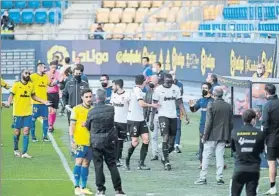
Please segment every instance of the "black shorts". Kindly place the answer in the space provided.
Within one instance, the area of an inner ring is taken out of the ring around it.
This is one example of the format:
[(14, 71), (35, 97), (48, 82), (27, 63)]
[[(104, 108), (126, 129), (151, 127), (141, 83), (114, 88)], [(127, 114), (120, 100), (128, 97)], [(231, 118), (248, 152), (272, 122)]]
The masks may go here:
[(176, 136), (177, 128), (177, 118), (169, 118), (161, 116), (161, 117), (157, 118), (159, 119), (159, 123), (161, 134), (162, 136), (166, 134), (168, 134), (170, 136)]
[(47, 93), (48, 101), (49, 101), (53, 104), (50, 106), (56, 109), (58, 109), (59, 103), (59, 94), (57, 93)]
[(267, 160), (272, 161), (277, 161), (275, 160), (279, 159), (279, 146), (275, 147), (267, 147)]
[(121, 123), (115, 122), (115, 126), (118, 136), (118, 138), (123, 140), (127, 138), (127, 123)]
[(130, 136), (133, 137), (138, 137), (143, 134), (148, 133), (149, 133), (148, 127), (147, 126), (146, 121), (139, 121), (141, 122), (135, 121), (128, 121), (128, 131), (130, 132)]

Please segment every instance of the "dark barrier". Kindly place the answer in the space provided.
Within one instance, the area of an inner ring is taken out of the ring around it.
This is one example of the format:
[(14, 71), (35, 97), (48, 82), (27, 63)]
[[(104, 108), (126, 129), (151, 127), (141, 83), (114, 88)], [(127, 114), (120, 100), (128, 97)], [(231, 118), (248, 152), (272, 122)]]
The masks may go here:
[(108, 41), (104, 40), (60, 41), (4, 41), (2, 43), (2, 50), (9, 49), (36, 49), (36, 60), (40, 60), (44, 62), (50, 62), (55, 54), (60, 56), (62, 60), (67, 56), (74, 60), (76, 56), (82, 56), (82, 62), (85, 66), (85, 73), (89, 75), (98, 75), (105, 73), (112, 75), (117, 75), (128, 76), (135, 75), (142, 72), (141, 59), (144, 56), (149, 56), (152, 62), (157, 61), (162, 62), (165, 70), (176, 69), (178, 79), (198, 82), (203, 81), (207, 77), (207, 73), (212, 72), (225, 76), (251, 76), (256, 70), (257, 63), (264, 63), (267, 67), (267, 71), (271, 74), (273, 66), (273, 56), (275, 44), (242, 43), (196, 42), (143, 41)]

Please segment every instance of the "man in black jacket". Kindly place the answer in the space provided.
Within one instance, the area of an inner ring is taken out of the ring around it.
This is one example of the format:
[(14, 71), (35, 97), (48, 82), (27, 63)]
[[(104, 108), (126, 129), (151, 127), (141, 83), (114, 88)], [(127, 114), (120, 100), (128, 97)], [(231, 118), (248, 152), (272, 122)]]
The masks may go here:
[(265, 85), (265, 95), (267, 99), (267, 103), (265, 104), (263, 108), (262, 119), (262, 126), (261, 128), (264, 133), (266, 137), (267, 155), (267, 157), (269, 168), (270, 190), (265, 194), (276, 194), (277, 192), (275, 184), (276, 173), (276, 161), (279, 157), (279, 100), (277, 95), (276, 94), (276, 87), (272, 84), (269, 84)]
[(124, 196), (125, 194), (122, 190), (121, 180), (119, 172), (116, 164), (115, 147), (117, 140), (117, 133), (114, 127), (114, 107), (110, 105), (105, 105), (106, 97), (106, 91), (99, 88), (96, 92), (96, 100), (97, 104), (89, 113), (87, 119), (86, 126), (89, 131), (90, 129), (90, 139), (93, 155), (93, 159), (95, 170), (95, 174), (96, 184), (98, 191), (95, 195), (101, 196), (105, 195), (106, 187), (104, 186), (105, 182), (105, 178), (103, 170), (103, 162), (105, 161), (110, 172), (114, 188), (116, 192), (116, 196)]
[(224, 160), (224, 155), (226, 143), (231, 140), (231, 133), (233, 126), (233, 112), (232, 107), (229, 103), (225, 102), (222, 98), (223, 96), (223, 92), (222, 87), (218, 86), (213, 89), (213, 94), (215, 101), (208, 104), (207, 109), (206, 117), (206, 121), (204, 133), (202, 140), (204, 144), (204, 148), (202, 162), (202, 169), (200, 173), (200, 178), (194, 184), (202, 185), (207, 183), (206, 179), (207, 175), (207, 170), (210, 160), (211, 156), (215, 150), (216, 160), (216, 165), (217, 169), (216, 176), (217, 184), (220, 185), (224, 184), (223, 178)]
[(240, 196), (244, 185), (246, 186), (246, 196), (254, 196), (258, 194), (256, 192), (260, 175), (260, 166), (261, 160), (260, 155), (264, 149), (264, 137), (263, 132), (252, 126), (256, 124), (256, 114), (251, 108), (243, 112), (242, 118), (244, 122), (244, 126), (239, 129), (232, 132), (231, 148), (234, 153), (235, 161), (235, 165), (231, 188), (231, 196)]
[(78, 66), (76, 66), (73, 70), (73, 78), (67, 82), (64, 91), (63, 89), (62, 99), (66, 109), (67, 109), (67, 112), (68, 122), (70, 126), (70, 123), (71, 109), (77, 105), (82, 103), (81, 97), (80, 95), (82, 90), (88, 88), (89, 88), (89, 84), (81, 79), (82, 71), (81, 73), (81, 68)]

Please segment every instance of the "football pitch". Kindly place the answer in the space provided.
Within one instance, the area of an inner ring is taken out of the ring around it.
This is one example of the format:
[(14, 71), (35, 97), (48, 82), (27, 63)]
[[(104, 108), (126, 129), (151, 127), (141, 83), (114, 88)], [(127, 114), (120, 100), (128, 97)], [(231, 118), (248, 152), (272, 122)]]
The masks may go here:
[[(125, 172), (123, 167), (119, 169), (121, 174), (122, 179), (123, 189), (128, 196), (143, 196), (147, 195), (152, 196), (169, 196), (173, 195), (182, 196), (220, 196), (229, 195), (229, 185), (233, 169), (233, 160), (230, 155), (230, 149), (226, 150), (225, 161), (229, 168), (224, 171), (224, 175), (225, 185), (217, 185), (215, 178), (216, 171), (214, 157), (209, 170), (208, 180), (208, 185), (194, 185), (194, 181), (198, 178), (200, 169), (198, 169), (199, 163), (196, 154), (198, 150), (198, 136), (199, 114), (191, 114), (191, 123), (187, 126), (183, 126), (181, 142), (182, 150), (182, 154), (172, 153), (170, 156), (172, 167), (172, 171), (164, 171), (162, 165), (159, 161), (153, 162), (149, 161), (151, 157), (151, 148), (146, 160), (146, 164), (151, 167), (151, 171), (139, 171), (136, 169), (139, 156), (140, 144), (131, 159), (131, 172)], [(30, 160), (18, 158), (14, 158), (13, 151), (12, 128), (11, 130), (12, 116), (11, 109), (2, 109), (2, 152), (1, 163), (2, 167), (1, 176), (1, 195), (6, 196), (25, 196), (29, 195), (42, 196), (47, 196), (51, 195), (56, 196), (69, 196), (73, 195), (73, 185), (61, 162), (60, 158), (53, 148), (52, 144), (43, 142), (35, 143), (30, 142), (29, 153), (34, 157)], [(56, 129), (53, 135), (60, 149), (63, 153), (72, 169), (73, 163), (68, 150), (68, 125), (65, 117), (57, 117)], [(113, 196), (114, 193), (108, 170), (105, 168), (106, 178), (107, 196)], [(89, 188), (95, 192), (94, 166), (90, 165)], [(269, 186), (269, 182), (267, 178), (261, 178), (260, 182), (259, 193), (262, 193), (267, 190)], [(263, 169), (260, 177), (268, 177), (268, 171)], [(41, 126), (39, 122), (37, 124), (37, 135), (40, 136), (41, 132)], [(122, 155), (125, 157), (127, 152), (127, 143)], [(21, 149), (21, 141), (19, 146)]]

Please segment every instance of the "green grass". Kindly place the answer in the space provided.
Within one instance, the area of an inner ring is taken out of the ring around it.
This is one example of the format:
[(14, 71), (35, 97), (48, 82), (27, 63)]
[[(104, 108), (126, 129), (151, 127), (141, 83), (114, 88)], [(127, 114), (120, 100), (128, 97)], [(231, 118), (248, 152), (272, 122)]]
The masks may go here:
[[(33, 195), (40, 196), (55, 195), (64, 196), (72, 194), (72, 184), (64, 169), (58, 156), (54, 150), (51, 143), (42, 143), (44, 142), (34, 143), (30, 142), (28, 153), (34, 157), (30, 159), (15, 158), (13, 154), (13, 139), (12, 141), (13, 132), (11, 128), (12, 118), (12, 114), (10, 109), (2, 109), (2, 144), (3, 142), (1, 161), (2, 166), (1, 179), (2, 187), (1, 191), (3, 196), (22, 196)], [(41, 127), (40, 123), (37, 123), (38, 130), (37, 131), (37, 135), (39, 136), (41, 132)], [(22, 149), (22, 144), (20, 141), (19, 148)], [(54, 180), (47, 180), (52, 179)]]
[[(131, 166), (132, 172), (125, 172), (123, 168), (119, 168), (121, 176), (123, 187), (128, 196), (143, 196), (147, 195), (164, 196), (176, 195), (179, 196), (220, 196), (224, 196), (229, 194), (229, 182), (231, 178), (233, 169), (233, 161), (230, 155), (230, 149), (226, 150), (225, 162), (228, 164), (229, 168), (224, 171), (224, 175), (225, 185), (221, 186), (216, 185), (215, 175), (216, 171), (214, 157), (212, 160), (208, 175), (208, 184), (203, 186), (194, 185), (194, 181), (198, 178), (200, 170), (196, 169), (199, 165), (196, 154), (198, 147), (198, 139), (199, 135), (198, 130), (199, 114), (191, 114), (191, 124), (187, 126), (183, 125), (181, 142), (182, 146), (182, 154), (171, 153), (170, 157), (172, 166), (172, 171), (164, 171), (160, 162), (150, 162), (151, 154), (151, 146), (145, 163), (152, 168), (151, 171), (139, 171), (136, 169), (139, 156), (140, 145), (136, 150), (131, 160)], [(63, 179), (67, 181), (7, 181), (9, 180), (2, 181), (3, 190), (2, 195), (6, 196), (37, 195), (43, 196), (54, 195), (72, 195), (73, 191), (72, 185), (62, 166), (59, 158), (53, 149), (51, 144), (37, 143), (39, 144), (30, 144), (30, 153), (35, 158), (31, 160), (26, 160), (18, 159), (13, 157), (12, 142), (12, 135), (10, 127), (11, 119), (11, 114), (9, 110), (3, 110), (4, 122), (3, 126), (7, 129), (2, 129), (4, 146), (3, 149), (2, 172), (2, 179), (43, 178)], [(54, 134), (53, 134), (59, 147), (64, 154), (71, 168), (74, 164), (69, 152), (68, 127), (67, 121), (65, 117), (58, 117)], [(109, 173), (106, 167), (105, 168), (107, 195), (110, 196), (114, 193)], [(95, 188), (94, 169), (91, 164), (88, 185), (94, 192)], [(260, 191), (261, 193), (267, 190), (269, 185), (268, 179), (260, 179)], [(126, 142), (122, 157), (126, 157), (128, 143)], [(268, 176), (267, 170), (263, 170), (261, 176)]]

